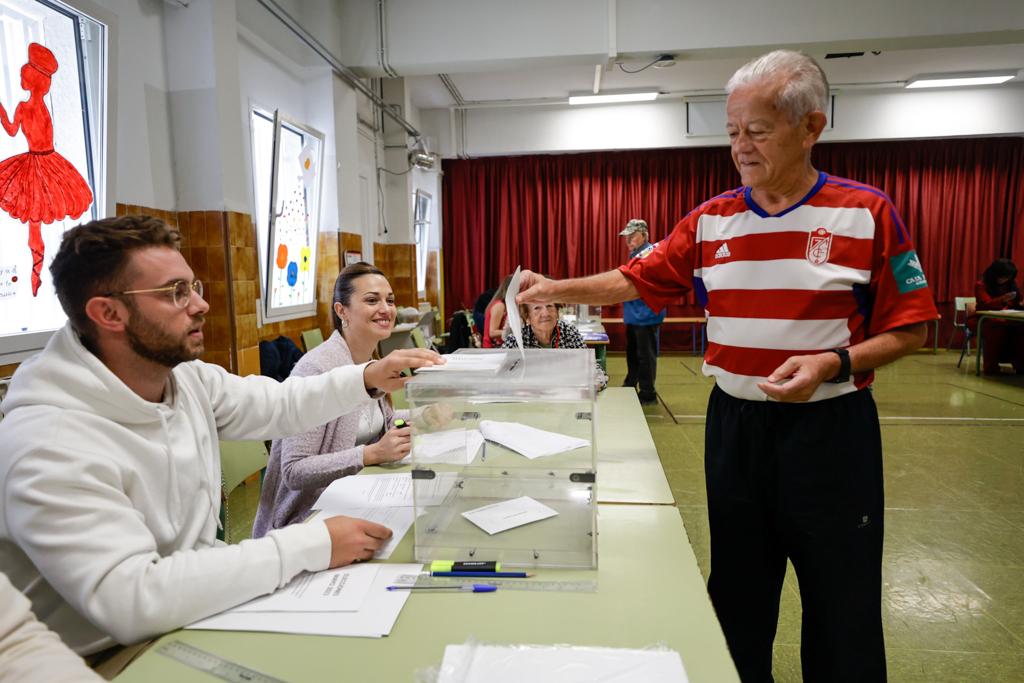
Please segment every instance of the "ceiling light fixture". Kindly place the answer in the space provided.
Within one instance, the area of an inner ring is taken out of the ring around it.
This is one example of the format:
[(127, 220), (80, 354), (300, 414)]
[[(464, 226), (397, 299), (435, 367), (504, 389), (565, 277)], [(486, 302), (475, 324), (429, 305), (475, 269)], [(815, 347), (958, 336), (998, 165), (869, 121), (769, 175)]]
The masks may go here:
[(940, 74), (930, 74), (917, 76), (907, 81), (906, 88), (926, 88), (988, 85), (1004, 83), (1015, 78), (1018, 72), (1014, 70), (1003, 70), (1001, 71), (971, 72)]
[(659, 92), (655, 90), (650, 91), (632, 92), (608, 92), (601, 94), (591, 94), (587, 93), (573, 94), (569, 96), (569, 105), (595, 104), (603, 104), (648, 101), (655, 100), (658, 96)]
[(663, 54), (658, 57), (653, 66), (657, 69), (671, 68), (670, 67), (676, 66), (675, 55), (669, 54)]

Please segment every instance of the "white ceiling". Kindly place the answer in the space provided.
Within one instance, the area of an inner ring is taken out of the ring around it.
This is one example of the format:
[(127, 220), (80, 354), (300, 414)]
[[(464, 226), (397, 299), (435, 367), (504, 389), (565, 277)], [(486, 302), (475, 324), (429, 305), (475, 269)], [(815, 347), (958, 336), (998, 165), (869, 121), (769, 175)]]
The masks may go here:
[[(868, 50), (863, 57), (824, 60), (826, 49), (806, 50), (820, 62), (834, 88), (879, 86), (889, 88), (920, 74), (1005, 69), (1024, 69), (1024, 43), (1019, 43), (881, 50), (877, 56)], [(596, 65), (579, 64), (578, 56), (569, 64), (547, 64), (540, 66), (525, 61), (519, 68), (479, 72), (448, 72), (449, 76), (467, 103), (488, 103), (557, 99), (564, 100), (571, 92), (592, 91)], [(646, 88), (656, 88), (663, 93), (692, 94), (702, 91), (721, 92), (729, 76), (751, 56), (735, 50), (733, 55), (722, 56), (719, 50), (714, 55), (678, 57), (676, 65), (666, 69), (648, 68), (636, 74), (625, 74), (620, 68), (636, 70), (651, 62), (658, 53), (638, 53), (636, 58), (620, 58), (619, 63), (602, 65), (601, 91)], [(456, 104), (437, 75), (416, 75), (405, 78), (412, 103), (420, 109), (446, 108)], [(1024, 75), (1019, 75), (1012, 87), (1024, 87)]]

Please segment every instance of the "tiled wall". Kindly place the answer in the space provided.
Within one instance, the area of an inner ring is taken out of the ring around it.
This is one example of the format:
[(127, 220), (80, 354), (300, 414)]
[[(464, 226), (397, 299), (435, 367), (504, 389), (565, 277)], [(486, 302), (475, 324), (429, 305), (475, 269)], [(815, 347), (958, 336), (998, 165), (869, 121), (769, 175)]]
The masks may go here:
[(415, 272), (415, 244), (388, 244), (374, 243), (375, 264), (387, 277), (395, 294), (396, 302), (399, 306), (407, 306), (416, 307), (418, 303)]

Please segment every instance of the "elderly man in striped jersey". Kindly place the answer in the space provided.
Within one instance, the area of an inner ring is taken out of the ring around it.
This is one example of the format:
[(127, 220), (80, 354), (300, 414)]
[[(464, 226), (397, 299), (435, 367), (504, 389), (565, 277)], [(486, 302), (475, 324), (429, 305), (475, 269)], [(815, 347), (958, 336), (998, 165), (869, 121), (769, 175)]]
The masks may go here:
[(716, 196), (688, 213), (646, 259), (634, 259), (620, 269), (585, 278), (555, 281), (525, 272), (519, 301), (563, 301), (604, 304), (642, 297), (654, 311), (692, 289), (706, 308), (708, 344), (703, 373), (716, 379), (707, 410), (705, 460), (711, 540), (711, 568), (708, 590), (743, 681), (771, 681), (772, 649), (787, 558), (794, 563), (803, 605), (802, 662), (804, 681), (881, 681), (886, 675), (880, 611), (883, 525), (883, 495), (880, 426), (869, 388), (875, 369), (922, 346), (926, 322), (938, 316), (907, 229), (887, 196), (876, 188), (818, 171), (811, 164), (811, 149), (827, 123), (828, 84), (820, 65), (804, 54), (785, 50), (769, 53), (741, 67), (727, 84), (727, 126), (732, 155), (744, 186)]

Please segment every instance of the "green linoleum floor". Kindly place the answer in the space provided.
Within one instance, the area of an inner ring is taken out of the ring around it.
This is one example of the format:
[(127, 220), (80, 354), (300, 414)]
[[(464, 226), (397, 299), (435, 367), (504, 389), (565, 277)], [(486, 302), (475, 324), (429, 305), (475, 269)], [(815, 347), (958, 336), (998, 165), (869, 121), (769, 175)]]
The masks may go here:
[[(995, 378), (975, 378), (972, 358), (956, 369), (957, 352), (916, 353), (877, 373), (874, 395), (881, 416), (885, 458), (886, 514), (883, 614), (890, 682), (1024, 681), (1024, 378), (1005, 375)], [(659, 359), (658, 391), (662, 404), (644, 410), (702, 573), (708, 577), (709, 545), (703, 473), (703, 416), (712, 382), (699, 374), (700, 360), (689, 356), (664, 356)], [(775, 679), (781, 683), (800, 681), (800, 600), (791, 566), (784, 587), (774, 658)], [(626, 372), (622, 356), (609, 356), (610, 384), (618, 385)]]
[[(1024, 681), (1024, 377), (976, 378), (971, 357), (957, 370), (957, 352), (916, 353), (877, 373), (874, 395), (880, 411), (885, 452), (886, 512), (883, 613), (890, 681), (897, 683), (982, 681), (995, 682)], [(658, 391), (662, 403), (644, 409), (671, 488), (703, 575), (708, 577), (709, 545), (703, 470), (703, 416), (712, 382), (700, 375), (700, 360), (687, 355), (660, 357)], [(784, 587), (774, 658), (775, 680), (781, 683), (799, 682), (800, 603), (796, 579), (790, 567)], [(240, 486), (232, 496), (234, 524), (244, 534), (259, 501), (256, 486)], [(620, 385), (625, 373), (624, 356), (609, 355), (610, 386)]]

